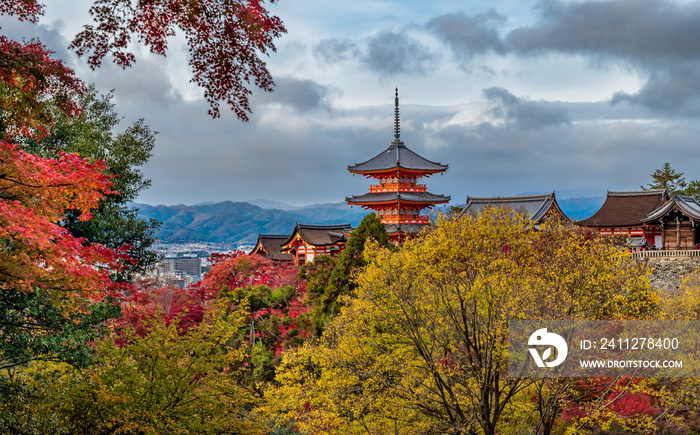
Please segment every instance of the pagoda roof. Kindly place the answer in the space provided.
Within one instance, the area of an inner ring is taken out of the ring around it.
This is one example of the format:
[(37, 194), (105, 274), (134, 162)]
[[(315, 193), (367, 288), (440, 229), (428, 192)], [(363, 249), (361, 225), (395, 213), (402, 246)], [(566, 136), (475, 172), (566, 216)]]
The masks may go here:
[(352, 231), (352, 227), (349, 223), (345, 224), (327, 225), (314, 225), (297, 223), (291, 235), (282, 243), (282, 247), (289, 245), (297, 236), (303, 240), (306, 244), (313, 246), (325, 246), (332, 245), (336, 243), (346, 241), (346, 235)]
[(481, 213), (487, 207), (509, 207), (519, 212), (524, 212), (529, 219), (536, 223), (540, 222), (546, 217), (548, 212), (553, 209), (561, 216), (566, 219), (570, 220), (561, 210), (556, 201), (555, 192), (549, 194), (520, 196), (494, 197), (467, 197), (467, 201), (462, 213)]
[(700, 204), (693, 197), (681, 195), (676, 195), (667, 202), (650, 213), (646, 218), (642, 219), (642, 222), (649, 223), (658, 220), (662, 218), (675, 209), (694, 220), (700, 220)]
[(448, 169), (448, 165), (445, 165), (425, 159), (408, 148), (399, 139), (393, 141), (389, 147), (385, 150), (371, 159), (348, 167), (348, 171), (356, 173), (371, 173), (392, 170), (398, 168), (408, 170), (432, 173), (444, 172)]
[(614, 227), (637, 226), (642, 225), (642, 220), (668, 200), (669, 197), (667, 189), (655, 189), (657, 190), (635, 191), (608, 191), (605, 201), (599, 210), (591, 217), (577, 222), (578, 225), (589, 227)]
[(290, 235), (279, 235), (259, 234), (256, 245), (251, 252), (251, 254), (259, 254), (275, 261), (293, 261), (294, 257), (290, 254), (283, 253), (281, 248), (286, 240), (289, 239)]
[(427, 192), (371, 192), (358, 196), (346, 197), (346, 201), (350, 204), (366, 204), (402, 202), (422, 203), (425, 204), (430, 205), (438, 203), (445, 203), (450, 201), (450, 196), (438, 195)]

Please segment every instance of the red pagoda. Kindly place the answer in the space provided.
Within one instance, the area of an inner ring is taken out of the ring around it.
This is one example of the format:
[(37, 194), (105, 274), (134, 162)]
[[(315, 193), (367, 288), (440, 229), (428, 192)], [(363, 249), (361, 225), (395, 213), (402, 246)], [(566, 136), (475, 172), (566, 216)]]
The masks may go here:
[(401, 241), (407, 236), (417, 234), (430, 222), (428, 216), (421, 214), (424, 209), (428, 209), (437, 204), (442, 204), (450, 202), (450, 197), (427, 192), (426, 185), (417, 183), (419, 178), (446, 171), (449, 166), (427, 160), (407, 148), (400, 139), (399, 107), (398, 90), (396, 88), (395, 105), (395, 129), (394, 140), (388, 148), (370, 160), (348, 167), (349, 172), (377, 179), (378, 184), (370, 185), (369, 193), (345, 199), (348, 204), (374, 210), (386, 228), (392, 241)]

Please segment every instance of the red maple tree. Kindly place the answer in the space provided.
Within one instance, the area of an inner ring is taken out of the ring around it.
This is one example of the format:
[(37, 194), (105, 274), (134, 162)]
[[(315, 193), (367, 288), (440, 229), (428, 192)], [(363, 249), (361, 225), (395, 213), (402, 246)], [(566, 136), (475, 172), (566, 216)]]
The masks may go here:
[[(36, 40), (20, 43), (0, 34), (0, 139), (7, 140), (17, 135), (39, 138), (46, 136), (53, 121), (51, 104), (71, 117), (80, 113), (76, 97), (86, 90), (84, 83), (75, 76), (73, 70), (65, 66), (62, 61), (52, 58), (54, 53)], [(43, 5), (33, 0), (8, 0), (0, 2), (0, 14), (14, 15), (21, 21), (36, 22), (43, 11)]]
[(111, 193), (109, 179), (104, 173), (104, 162), (90, 162), (75, 154), (62, 154), (58, 160), (41, 158), (27, 153), (6, 142), (0, 142), (0, 289), (24, 292), (40, 288), (68, 293), (75, 292), (90, 299), (101, 299), (107, 291), (117, 289), (116, 284), (110, 280), (110, 272), (121, 267), (118, 260), (124, 256), (101, 245), (88, 245), (81, 239), (75, 237), (58, 224), (67, 208), (78, 211), (81, 219), (87, 220), (91, 217), (90, 210), (96, 207), (103, 194)]
[(131, 326), (139, 333), (143, 333), (143, 320), (159, 313), (163, 316), (166, 322), (177, 321), (183, 332), (200, 322), (213, 301), (221, 297), (221, 292), (237, 292), (244, 297), (260, 286), (265, 286), (272, 290), (287, 287), (291, 289), (291, 298), (284, 298), (284, 302), (278, 305), (262, 306), (251, 313), (251, 319), (258, 320), (264, 317), (275, 317), (280, 320), (287, 320), (276, 325), (274, 330), (258, 331), (257, 336), (273, 343), (272, 347), (278, 355), (293, 336), (301, 335), (306, 336), (306, 331), (298, 331), (294, 321), (299, 314), (306, 312), (309, 308), (303, 303), (307, 283), (298, 280), (298, 268), (289, 264), (273, 262), (258, 255), (249, 256), (240, 251), (228, 254), (215, 253), (210, 256), (213, 266), (203, 280), (187, 288), (159, 287), (155, 282), (141, 281), (138, 289), (124, 298), (123, 310), (124, 315), (120, 322), (120, 327)]
[(84, 83), (75, 77), (72, 70), (64, 66), (61, 61), (52, 58), (53, 53), (42, 44), (35, 41), (24, 43), (19, 43), (0, 35), (0, 108), (1, 120), (0, 137), (10, 138), (19, 135), (40, 138), (47, 135), (49, 126), (53, 123), (51, 104), (71, 117), (80, 113), (76, 97), (86, 90)]

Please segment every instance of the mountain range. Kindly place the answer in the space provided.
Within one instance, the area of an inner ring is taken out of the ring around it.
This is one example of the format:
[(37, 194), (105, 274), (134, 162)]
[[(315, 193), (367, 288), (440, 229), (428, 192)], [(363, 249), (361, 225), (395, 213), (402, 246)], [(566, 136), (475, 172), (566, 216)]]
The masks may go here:
[[(255, 243), (259, 233), (268, 234), (290, 234), (297, 222), (309, 224), (326, 224), (349, 223), (356, 227), (368, 212), (358, 207), (351, 207), (344, 203), (334, 203), (318, 204), (300, 207), (263, 199), (258, 199), (248, 202), (234, 202), (230, 201), (192, 205), (152, 205), (136, 203), (132, 204), (143, 218), (153, 218), (163, 223), (156, 236), (162, 243), (179, 243), (204, 242), (237, 245), (250, 245)], [(605, 199), (601, 197), (583, 197), (557, 200), (565, 214), (575, 220), (583, 219), (596, 212)]]
[(290, 210), (283, 210), (279, 208), (265, 208), (246, 202), (225, 201), (218, 203), (207, 203), (195, 205), (163, 205), (133, 204), (142, 218), (153, 218), (163, 223), (156, 235), (161, 242), (172, 243), (205, 242), (238, 245), (249, 245), (255, 243), (259, 233), (270, 234), (291, 234), (296, 223), (319, 224), (349, 223), (355, 227), (368, 212), (358, 207), (352, 208), (345, 203), (329, 204), (317, 204)]

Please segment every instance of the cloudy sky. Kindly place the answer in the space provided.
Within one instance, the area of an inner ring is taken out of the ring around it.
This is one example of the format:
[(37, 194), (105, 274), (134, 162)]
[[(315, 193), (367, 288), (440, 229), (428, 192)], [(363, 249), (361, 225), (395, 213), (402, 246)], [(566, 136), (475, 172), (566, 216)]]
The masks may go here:
[(16, 39), (38, 36), (84, 79), (105, 92), (113, 88), (118, 113), (124, 117), (124, 127), (140, 117), (158, 133), (154, 155), (144, 171), (153, 183), (138, 201), (153, 204), (193, 204), (207, 201), (269, 199), (298, 205), (342, 201), (346, 196), (365, 193), (370, 182), (347, 172), (347, 165), (367, 160), (385, 149), (393, 138), (393, 89), (398, 86), (401, 103), (401, 138), (407, 146), (430, 160), (450, 164), (447, 173), (427, 179), (430, 192), (451, 195), (453, 204), (464, 203), (466, 196), (510, 195), (557, 191), (559, 197), (604, 195), (606, 190), (633, 190), (650, 181), (649, 174), (666, 162), (690, 179), (700, 179), (700, 1), (640, 0), (597, 1), (453, 0), (357, 0), (351, 1), (279, 0), (269, 8), (283, 20), (289, 32), (276, 42), (278, 50), (267, 59), (277, 86), (274, 93), (254, 92), (251, 121), (244, 124), (227, 112), (219, 120), (208, 117), (201, 90), (190, 84), (186, 52), (179, 40), (173, 40), (166, 60), (141, 51), (135, 67), (124, 71), (106, 63), (94, 73), (65, 48), (82, 26), (90, 21), (88, 0), (51, 0), (38, 27), (0, 17), (3, 33)]

